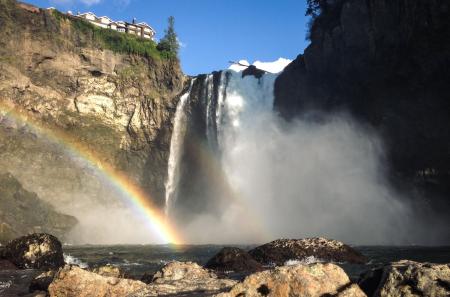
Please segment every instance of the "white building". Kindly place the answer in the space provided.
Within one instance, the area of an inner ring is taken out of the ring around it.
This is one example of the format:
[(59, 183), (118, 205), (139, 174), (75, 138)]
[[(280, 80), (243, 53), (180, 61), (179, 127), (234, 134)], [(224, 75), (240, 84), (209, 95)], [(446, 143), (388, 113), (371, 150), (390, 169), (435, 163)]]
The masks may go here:
[(114, 21), (107, 16), (97, 17), (94, 13), (90, 12), (82, 13), (82, 14), (78, 13), (75, 17), (81, 18), (88, 21), (94, 25), (105, 29), (109, 29), (120, 32), (138, 36), (142, 38), (153, 40), (156, 34), (156, 32), (151, 26), (144, 22), (136, 23), (134, 19), (132, 23), (121, 21)]

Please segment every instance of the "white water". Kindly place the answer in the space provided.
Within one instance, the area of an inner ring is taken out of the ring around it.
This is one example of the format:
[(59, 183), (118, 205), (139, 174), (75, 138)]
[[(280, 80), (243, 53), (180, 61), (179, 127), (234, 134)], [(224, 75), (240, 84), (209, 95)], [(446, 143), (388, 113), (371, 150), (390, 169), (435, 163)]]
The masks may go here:
[(168, 177), (165, 186), (165, 212), (166, 216), (170, 216), (170, 210), (173, 204), (176, 200), (176, 189), (179, 179), (179, 160), (183, 148), (185, 132), (186, 132), (186, 121), (187, 119), (185, 111), (186, 104), (189, 99), (194, 80), (193, 80), (188, 91), (182, 95), (176, 109), (170, 147), (168, 166)]
[[(274, 95), (273, 91), (276, 75), (267, 74), (259, 79), (229, 70), (223, 72), (216, 107), (216, 131), (220, 154), (220, 162), (228, 182), (237, 194), (220, 207), (220, 215), (203, 214), (184, 228), (192, 242), (258, 242), (283, 237), (299, 238), (314, 236), (323, 236), (342, 240), (350, 243), (373, 244), (411, 243), (419, 232), (412, 236), (408, 230), (418, 230), (409, 207), (397, 199), (399, 195), (385, 181), (383, 169), (383, 147), (378, 137), (371, 131), (361, 126), (346, 114), (320, 115), (321, 120), (311, 120), (308, 116), (288, 124), (273, 112)], [(214, 133), (207, 132), (208, 138)], [(211, 103), (207, 102), (208, 110)]]
[(81, 268), (85, 269), (89, 267), (88, 264), (73, 256), (69, 254), (63, 254), (64, 260), (65, 263), (69, 265), (75, 265), (80, 267)]

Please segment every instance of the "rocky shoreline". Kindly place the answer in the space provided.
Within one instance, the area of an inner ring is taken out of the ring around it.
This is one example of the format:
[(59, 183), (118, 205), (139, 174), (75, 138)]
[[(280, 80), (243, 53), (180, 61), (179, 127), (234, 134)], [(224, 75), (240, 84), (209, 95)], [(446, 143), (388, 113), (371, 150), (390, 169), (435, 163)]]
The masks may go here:
[[(420, 263), (406, 260), (395, 262), (364, 273), (357, 282), (352, 282), (344, 270), (332, 262), (345, 261), (360, 263), (368, 259), (349, 246), (337, 241), (323, 238), (295, 239), (297, 240), (281, 239), (265, 244), (249, 251), (231, 247), (224, 248), (208, 261), (204, 268), (195, 262), (182, 262), (174, 261), (166, 264), (154, 274), (147, 274), (140, 280), (130, 279), (117, 267), (108, 265), (90, 270), (64, 263), (62, 246), (57, 238), (47, 234), (33, 234), (10, 241), (0, 252), (0, 276), (11, 275), (11, 282), (0, 282), (0, 296), (52, 297), (91, 296), (128, 296), (133, 297), (156, 296), (215, 296), (219, 297), (286, 296), (366, 296), (370, 297), (407, 296), (448, 296), (450, 292), (450, 264)], [(313, 256), (322, 262), (308, 263), (303, 260)], [(232, 279), (233, 273), (239, 273), (240, 279)], [(269, 258), (278, 260), (267, 265)], [(289, 265), (293, 260), (297, 260), (294, 265)]]

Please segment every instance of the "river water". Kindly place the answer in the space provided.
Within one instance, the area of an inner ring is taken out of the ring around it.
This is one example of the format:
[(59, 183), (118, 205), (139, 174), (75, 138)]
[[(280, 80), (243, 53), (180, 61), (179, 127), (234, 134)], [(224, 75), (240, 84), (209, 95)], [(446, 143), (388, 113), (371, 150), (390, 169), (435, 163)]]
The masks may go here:
[[(66, 259), (81, 265), (92, 267), (100, 266), (110, 264), (118, 266), (122, 268), (128, 276), (139, 279), (144, 273), (153, 273), (166, 263), (173, 260), (182, 261), (192, 261), (203, 265), (222, 248), (222, 245), (194, 245), (180, 246), (158, 245), (122, 245), (120, 246), (65, 246), (64, 248)], [(345, 263), (338, 263), (349, 275), (355, 281), (361, 273), (369, 269), (394, 261), (405, 259), (422, 262), (445, 263), (450, 263), (450, 247), (426, 247), (412, 246), (404, 247), (382, 246), (357, 246), (355, 248), (369, 258), (369, 262), (365, 265), (357, 265)], [(238, 246), (247, 250), (253, 248), (253, 246)]]

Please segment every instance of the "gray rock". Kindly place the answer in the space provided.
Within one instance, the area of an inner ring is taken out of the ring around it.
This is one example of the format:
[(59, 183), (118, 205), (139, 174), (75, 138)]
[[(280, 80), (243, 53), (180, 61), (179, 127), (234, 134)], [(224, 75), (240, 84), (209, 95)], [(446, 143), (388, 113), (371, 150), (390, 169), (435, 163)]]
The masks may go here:
[[(372, 273), (372, 279), (369, 275), (359, 281), (362, 288), (366, 291), (367, 295), (377, 297), (392, 297), (396, 296), (411, 297), (431, 296), (434, 297), (445, 297), (450, 296), (450, 264), (442, 264), (422, 263), (406, 260), (392, 263), (380, 269), (376, 272)], [(371, 282), (372, 286), (368, 288), (366, 285)], [(376, 282), (378, 284), (375, 289)]]

